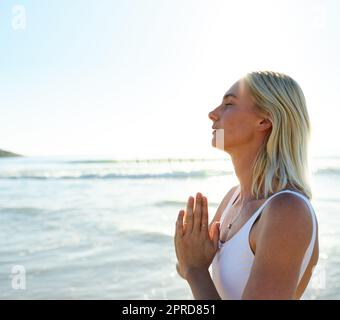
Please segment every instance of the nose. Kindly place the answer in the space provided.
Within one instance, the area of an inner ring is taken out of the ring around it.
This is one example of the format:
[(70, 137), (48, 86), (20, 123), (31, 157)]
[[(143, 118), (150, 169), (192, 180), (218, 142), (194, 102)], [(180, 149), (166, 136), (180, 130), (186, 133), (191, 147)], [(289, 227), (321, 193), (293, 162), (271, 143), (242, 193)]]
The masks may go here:
[(208, 116), (210, 120), (214, 121), (218, 120), (217, 113), (216, 115), (215, 110), (214, 110), (210, 112), (209, 112)]

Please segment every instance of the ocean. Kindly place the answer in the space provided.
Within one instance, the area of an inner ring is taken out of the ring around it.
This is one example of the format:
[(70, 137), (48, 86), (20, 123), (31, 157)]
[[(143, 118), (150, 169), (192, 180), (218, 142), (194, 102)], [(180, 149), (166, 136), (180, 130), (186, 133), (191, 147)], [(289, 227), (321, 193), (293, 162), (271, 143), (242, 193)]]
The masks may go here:
[[(0, 158), (0, 299), (193, 299), (190, 287), (176, 272), (176, 258), (173, 239), (176, 219), (180, 209), (185, 208), (188, 197), (200, 192), (207, 196), (209, 205), (209, 221), (214, 216), (218, 205), (229, 189), (238, 183), (230, 159), (173, 159), (119, 160), (66, 157), (27, 157), (23, 158)], [(320, 253), (318, 266), (314, 270), (312, 279), (302, 299), (340, 299), (340, 170), (340, 157), (312, 158), (311, 184), (313, 193), (312, 203), (318, 219)]]

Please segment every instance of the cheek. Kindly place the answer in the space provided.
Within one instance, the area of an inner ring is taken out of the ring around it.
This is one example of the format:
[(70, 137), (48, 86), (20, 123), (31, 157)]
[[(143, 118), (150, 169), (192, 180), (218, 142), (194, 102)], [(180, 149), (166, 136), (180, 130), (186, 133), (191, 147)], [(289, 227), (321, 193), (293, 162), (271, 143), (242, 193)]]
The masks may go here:
[(233, 113), (231, 111), (228, 115), (227, 113), (226, 116), (224, 119), (223, 123), (223, 127), (226, 133), (232, 133), (238, 130), (239, 127), (244, 125), (243, 124), (244, 120), (241, 114), (237, 113)]
[(247, 137), (252, 134), (253, 130), (252, 125), (252, 121), (245, 115), (239, 114), (234, 116), (226, 117), (226, 118), (223, 124), (225, 136), (226, 138), (231, 136), (235, 137), (237, 136), (241, 137), (242, 136)]

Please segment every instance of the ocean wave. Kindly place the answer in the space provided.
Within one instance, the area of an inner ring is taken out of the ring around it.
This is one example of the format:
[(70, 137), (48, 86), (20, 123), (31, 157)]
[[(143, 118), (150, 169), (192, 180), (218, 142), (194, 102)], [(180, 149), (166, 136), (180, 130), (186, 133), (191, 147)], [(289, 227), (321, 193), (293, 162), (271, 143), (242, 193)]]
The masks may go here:
[(171, 240), (172, 240), (173, 236), (160, 232), (154, 231), (150, 231), (138, 229), (118, 229), (115, 235), (119, 235), (119, 238), (124, 238), (128, 240), (134, 241), (149, 242), (157, 243), (162, 242), (167, 242)]
[[(112, 172), (108, 173), (98, 172), (93, 173), (83, 172), (73, 172), (73, 170), (68, 173), (64, 171), (58, 173), (57, 171), (37, 172), (21, 172), (17, 173), (13, 172), (2, 172), (0, 175), (0, 179), (19, 180), (79, 180), (126, 179), (136, 180), (141, 179), (189, 179), (215, 177), (230, 175), (235, 173), (231, 170), (219, 170), (204, 169), (200, 170), (194, 170), (188, 171), (182, 170), (178, 170), (170, 172), (159, 172), (151, 173), (147, 172), (125, 173), (118, 173)], [(312, 172), (313, 175), (340, 175), (340, 168), (321, 168), (317, 169)]]
[(159, 207), (164, 207), (173, 206), (175, 207), (182, 206), (186, 203), (183, 201), (174, 201), (169, 200), (165, 201), (161, 201), (154, 203), (154, 206)]
[(321, 168), (317, 169), (314, 171), (313, 172), (314, 175), (339, 175), (340, 173), (340, 168), (332, 167), (334, 168), (328, 167), (330, 168)]
[(220, 161), (224, 161), (229, 159), (215, 158), (166, 158), (154, 159), (150, 158), (152, 159), (137, 159), (115, 160), (105, 159), (83, 160), (79, 160), (67, 161), (64, 163), (73, 164), (99, 164), (120, 163), (159, 163), (180, 162), (201, 162)]
[[(154, 206), (159, 207), (182, 207), (186, 206), (186, 201), (178, 201), (166, 200), (164, 201), (160, 201), (153, 204)], [(218, 206), (219, 204), (220, 203), (213, 202), (209, 202), (208, 200), (210, 206)]]
[(92, 174), (70, 175), (44, 174), (46, 175), (27, 175), (23, 174), (13, 175), (0, 175), (0, 179), (5, 179), (16, 180), (20, 179), (39, 180), (78, 180), (86, 179), (84, 180), (101, 179), (176, 179), (197, 178), (201, 178), (217, 176), (222, 176), (232, 174), (232, 172), (225, 171), (207, 170), (198, 170), (196, 171), (181, 171), (158, 173), (147, 173), (125, 174), (114, 173), (104, 174)]
[(338, 198), (321, 198), (315, 197), (315, 200), (319, 202), (340, 202), (340, 197)]
[(43, 213), (46, 213), (46, 210), (40, 208), (30, 207), (0, 207), (0, 214), (4, 213), (13, 214), (35, 215), (39, 215)]

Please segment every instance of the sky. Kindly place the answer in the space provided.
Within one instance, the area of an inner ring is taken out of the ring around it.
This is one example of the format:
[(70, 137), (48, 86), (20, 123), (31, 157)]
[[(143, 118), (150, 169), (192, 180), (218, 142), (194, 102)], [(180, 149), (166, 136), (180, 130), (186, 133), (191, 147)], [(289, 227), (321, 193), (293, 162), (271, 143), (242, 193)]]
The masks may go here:
[(222, 151), (212, 147), (212, 123), (207, 114), (219, 105), (224, 94), (244, 73), (260, 70), (269, 70), (286, 73), (299, 83), (305, 95), (312, 126), (311, 154), (317, 156), (340, 155), (340, 145), (337, 140), (340, 135), (339, 112), (340, 72), (340, 1), (306, 1), (150, 0), (51, 0), (47, 1), (33, 0), (0, 0), (0, 148), (29, 156), (107, 156), (115, 158), (186, 157), (222, 157)]

